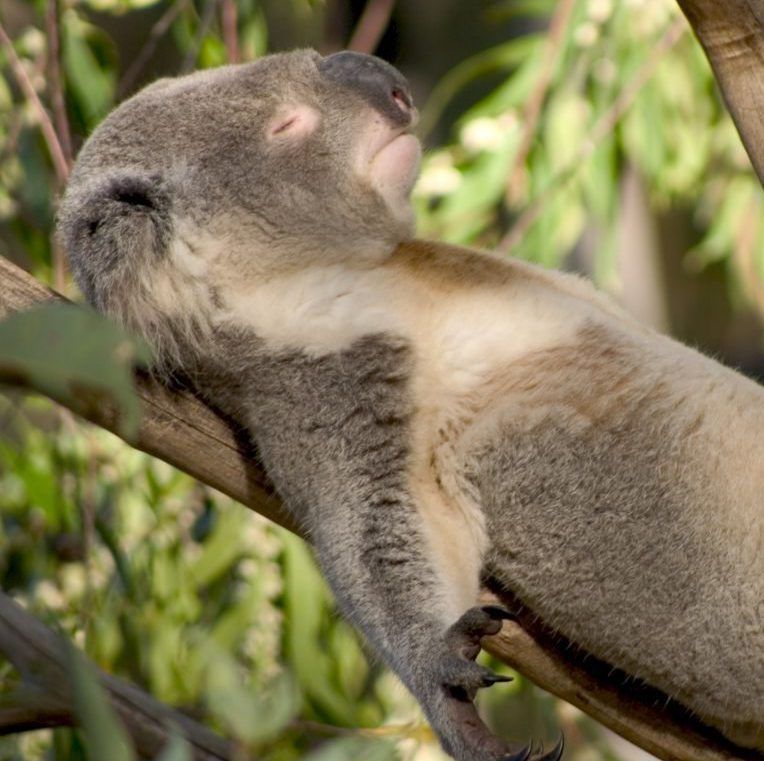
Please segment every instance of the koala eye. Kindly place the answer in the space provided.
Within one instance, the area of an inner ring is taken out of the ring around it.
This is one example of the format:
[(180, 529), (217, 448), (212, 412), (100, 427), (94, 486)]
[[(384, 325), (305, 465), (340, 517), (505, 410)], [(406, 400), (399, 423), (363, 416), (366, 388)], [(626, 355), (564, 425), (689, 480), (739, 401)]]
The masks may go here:
[(297, 139), (306, 137), (314, 131), (318, 124), (320, 117), (318, 112), (309, 106), (299, 105), (280, 111), (274, 119), (270, 122), (267, 133), (268, 139), (275, 140), (286, 138)]
[(275, 135), (280, 134), (288, 130), (295, 125), (298, 120), (298, 116), (292, 116), (284, 122), (278, 125), (271, 130), (271, 135)]

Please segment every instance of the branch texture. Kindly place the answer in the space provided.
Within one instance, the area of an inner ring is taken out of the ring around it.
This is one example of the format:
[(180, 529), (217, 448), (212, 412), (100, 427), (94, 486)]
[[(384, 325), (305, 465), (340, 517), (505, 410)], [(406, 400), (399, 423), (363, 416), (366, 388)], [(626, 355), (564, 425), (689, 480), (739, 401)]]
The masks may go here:
[(703, 47), (710, 62), (721, 91), (759, 179), (764, 183), (764, 0), (677, 0)]
[[(762, 754), (736, 749), (680, 712), (665, 709), (666, 698), (649, 692), (643, 694), (588, 658), (576, 656), (569, 647), (540, 630), (530, 614), (517, 623), (507, 621), (502, 632), (485, 643), (490, 651), (543, 688), (571, 703), (631, 741), (668, 761), (730, 761), (734, 759), (764, 761)], [(267, 484), (267, 477), (255, 463), (252, 450), (239, 431), (190, 393), (168, 389), (143, 375), (137, 375), (136, 383), (143, 406), (143, 417), (139, 437), (131, 444), (183, 470), (287, 528), (297, 530)], [(10, 312), (32, 307), (46, 300), (61, 297), (0, 256), (0, 317)], [(112, 411), (101, 407), (86, 407), (73, 410), (100, 426), (115, 432), (115, 419)], [(500, 593), (500, 599), (511, 608), (517, 608), (516, 601)], [(0, 649), (12, 656), (15, 646), (8, 649), (0, 640)]]

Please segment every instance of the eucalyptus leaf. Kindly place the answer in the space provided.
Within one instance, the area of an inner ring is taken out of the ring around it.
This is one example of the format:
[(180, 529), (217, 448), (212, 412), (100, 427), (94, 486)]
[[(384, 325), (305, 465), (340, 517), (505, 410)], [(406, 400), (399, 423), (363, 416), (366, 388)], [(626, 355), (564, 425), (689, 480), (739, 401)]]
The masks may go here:
[(72, 645), (68, 662), (74, 697), (75, 712), (82, 730), (91, 761), (135, 761), (135, 755), (131, 748), (126, 731), (110, 705), (108, 698), (91, 666)]
[(90, 46), (90, 39), (97, 30), (78, 15), (73, 8), (62, 15), (63, 41), (63, 64), (69, 82), (83, 110), (87, 123), (93, 125), (103, 118), (112, 106), (115, 88), (115, 73), (101, 65)]
[(169, 742), (159, 755), (153, 761), (192, 761), (192, 751), (190, 746), (183, 736), (175, 730), (171, 733)]
[(274, 678), (261, 695), (257, 693), (242, 682), (236, 663), (224, 650), (215, 650), (208, 666), (206, 700), (210, 709), (233, 735), (251, 745), (260, 745), (274, 740), (294, 718), (299, 708), (300, 698), (293, 678), (285, 671)]
[(0, 323), (0, 380), (27, 385), (65, 404), (81, 409), (106, 401), (114, 405), (119, 413), (119, 429), (124, 436), (133, 437), (137, 432), (140, 413), (138, 400), (133, 388), (132, 369), (135, 363), (148, 363), (150, 355), (146, 346), (129, 337), (120, 329), (91, 310), (64, 303), (46, 305), (12, 315)]
[(365, 761), (394, 761), (400, 757), (395, 745), (389, 741), (373, 739), (351, 737), (334, 740), (323, 744), (321, 748), (305, 757), (303, 761), (357, 761), (361, 759)]

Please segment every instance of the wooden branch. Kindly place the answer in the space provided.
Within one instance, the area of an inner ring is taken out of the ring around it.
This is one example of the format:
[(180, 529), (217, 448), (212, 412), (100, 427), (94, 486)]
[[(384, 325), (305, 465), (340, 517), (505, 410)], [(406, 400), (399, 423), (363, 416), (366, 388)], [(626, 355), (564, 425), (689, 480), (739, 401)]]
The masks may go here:
[[(0, 650), (20, 672), (24, 681), (16, 693), (11, 693), (0, 705), (0, 734), (48, 726), (74, 725), (77, 721), (71, 710), (74, 703), (68, 677), (68, 644), (6, 594), (0, 591)], [(112, 705), (131, 737), (136, 750), (142, 758), (155, 758), (169, 740), (172, 725), (178, 726), (191, 747), (195, 761), (229, 761), (235, 756), (232, 744), (183, 714), (161, 703), (135, 686), (99, 671), (100, 682), (109, 696)]]
[(721, 91), (759, 179), (764, 183), (764, 0), (678, 0), (679, 5), (688, 19), (710, 62)]
[(389, 24), (396, 0), (367, 0), (365, 8), (347, 45), (347, 49), (364, 53), (371, 54), (376, 50)]
[[(729, 760), (762, 761), (764, 754), (739, 748), (689, 715), (687, 711), (656, 690), (627, 681), (626, 675), (595, 659), (545, 630), (530, 611), (522, 611), (518, 622), (507, 622), (500, 633), (483, 643), (487, 650), (541, 687), (579, 708), (612, 730), (661, 759), (669, 761), (714, 761)], [(499, 601), (515, 611), (520, 605), (508, 594), (501, 594)], [(485, 595), (486, 602), (496, 601), (496, 597)]]
[[(262, 470), (253, 461), (253, 453), (244, 436), (236, 433), (231, 424), (214, 412), (190, 392), (170, 390), (144, 373), (136, 375), (136, 385), (143, 409), (142, 423), (137, 439), (128, 443), (185, 471), (199, 480), (225, 493), (259, 513), (291, 530), (297, 530), (294, 523), (275, 497)], [(29, 308), (49, 300), (63, 298), (0, 255), (0, 317), (8, 313)], [(73, 410), (88, 420), (117, 434), (116, 418), (112, 409), (103, 407), (80, 406)]]
[[(543, 633), (528, 615), (520, 625), (507, 622), (502, 633), (486, 642), (488, 649), (541, 687), (563, 698), (631, 741), (670, 761), (764, 761), (764, 755), (736, 749), (679, 712), (664, 710), (665, 696), (656, 704), (654, 692), (636, 699), (634, 686), (625, 687), (601, 668), (591, 668), (594, 660), (576, 658), (570, 650)], [(230, 424), (189, 393), (170, 390), (139, 374), (136, 385), (143, 403), (143, 420), (139, 436), (133, 445), (168, 462), (229, 495), (256, 511), (293, 530), (295, 526), (274, 497), (264, 474), (253, 461), (251, 451)], [(51, 298), (61, 298), (0, 256), (0, 315), (33, 306)], [(91, 421), (110, 430), (115, 431), (113, 413), (98, 408), (74, 409)], [(502, 599), (509, 607), (516, 607), (515, 601), (502, 594)]]

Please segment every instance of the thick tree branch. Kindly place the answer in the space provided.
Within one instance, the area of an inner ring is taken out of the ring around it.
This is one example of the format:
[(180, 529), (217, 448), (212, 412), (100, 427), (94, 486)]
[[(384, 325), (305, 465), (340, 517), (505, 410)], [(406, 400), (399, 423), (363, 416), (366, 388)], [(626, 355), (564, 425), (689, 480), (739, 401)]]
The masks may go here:
[(708, 57), (720, 88), (753, 165), (760, 179), (764, 184), (764, 0), (677, 0), (692, 26)]
[[(528, 616), (521, 624), (507, 623), (501, 633), (487, 644), (491, 651), (543, 688), (565, 699), (626, 738), (664, 759), (675, 761), (730, 761), (734, 759), (764, 761), (764, 755), (736, 749), (679, 712), (665, 710), (665, 696), (657, 699), (655, 692), (642, 694), (631, 685), (623, 686), (617, 678), (590, 659), (577, 658), (569, 648), (549, 637)], [(229, 495), (256, 511), (293, 530), (294, 526), (270, 490), (264, 473), (257, 466), (245, 441), (230, 425), (190, 393), (170, 390), (140, 374), (136, 384), (143, 403), (143, 420), (139, 436), (133, 445), (170, 463)], [(0, 256), (0, 317), (9, 312), (31, 307), (51, 298), (61, 298)], [(81, 407), (74, 410), (102, 427), (115, 431), (114, 413), (101, 407)], [(0, 643), (0, 649), (11, 655), (13, 651)], [(515, 601), (501, 595), (508, 605), (515, 606)]]
[[(5, 594), (0, 591), (0, 650), (23, 676), (22, 686), (0, 701), (0, 734), (42, 727), (69, 725), (76, 723), (72, 708), (74, 702), (68, 678), (68, 660), (70, 656), (67, 643)], [(191, 747), (196, 761), (230, 761), (234, 756), (233, 745), (183, 714), (161, 703), (129, 683), (101, 672), (100, 681), (109, 696), (112, 705), (131, 737), (137, 752), (143, 758), (155, 758), (167, 742), (173, 725), (178, 727)]]
[[(138, 448), (184, 470), (199, 480), (225, 493), (259, 513), (292, 530), (296, 527), (273, 495), (263, 471), (253, 462), (253, 452), (245, 437), (237, 434), (233, 427), (189, 392), (170, 390), (147, 375), (139, 373), (136, 377), (136, 387), (143, 406), (142, 424), (137, 440), (129, 442)], [(50, 299), (64, 298), (0, 256), (0, 317), (8, 313), (29, 308)], [(84, 399), (81, 405), (73, 410), (95, 424), (117, 433), (117, 420), (112, 409), (102, 406), (89, 406)]]

